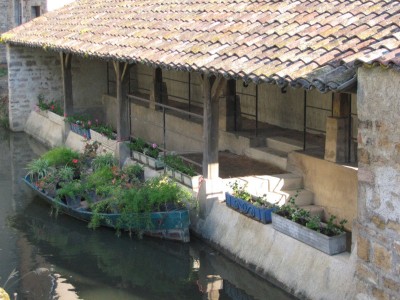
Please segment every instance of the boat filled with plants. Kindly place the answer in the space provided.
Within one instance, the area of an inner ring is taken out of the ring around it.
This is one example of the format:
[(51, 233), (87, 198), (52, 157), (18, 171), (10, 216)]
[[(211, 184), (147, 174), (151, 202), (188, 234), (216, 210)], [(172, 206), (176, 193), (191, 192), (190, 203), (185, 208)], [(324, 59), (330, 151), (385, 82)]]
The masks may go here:
[(165, 175), (144, 180), (144, 169), (138, 164), (120, 168), (112, 154), (102, 153), (98, 155), (99, 144), (95, 142), (88, 142), (82, 154), (64, 147), (54, 148), (28, 164), (28, 172), (24, 180), (34, 191), (55, 208), (56, 212), (61, 212), (89, 223), (89, 227), (94, 229), (100, 226), (115, 228), (117, 232), (126, 231), (140, 235), (146, 235), (185, 242), (189, 242), (189, 207), (191, 200), (191, 194)]

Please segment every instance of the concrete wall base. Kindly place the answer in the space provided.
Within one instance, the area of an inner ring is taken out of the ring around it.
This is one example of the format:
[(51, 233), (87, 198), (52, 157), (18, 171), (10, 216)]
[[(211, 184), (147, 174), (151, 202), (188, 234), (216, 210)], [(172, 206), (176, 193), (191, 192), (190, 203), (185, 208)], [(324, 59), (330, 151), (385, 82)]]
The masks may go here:
[(27, 134), (34, 137), (41, 142), (50, 147), (55, 147), (63, 145), (63, 139), (65, 132), (63, 127), (47, 118), (34, 111), (32, 111), (29, 115), (25, 125), (24, 130)]
[(332, 256), (327, 255), (313, 248), (274, 230), (271, 225), (265, 225), (238, 213), (216, 199), (207, 200), (201, 200), (200, 207), (207, 207), (207, 214), (203, 218), (201, 214), (192, 214), (192, 229), (194, 233), (228, 256), (248, 269), (265, 278), (300, 298), (305, 299), (355, 299), (355, 278), (356, 250)]

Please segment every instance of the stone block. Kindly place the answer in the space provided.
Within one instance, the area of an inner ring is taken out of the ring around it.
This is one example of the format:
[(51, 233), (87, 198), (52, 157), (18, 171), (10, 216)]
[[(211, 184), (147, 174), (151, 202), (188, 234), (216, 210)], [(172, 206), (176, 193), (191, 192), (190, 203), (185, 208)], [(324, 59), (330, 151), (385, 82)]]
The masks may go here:
[(382, 230), (385, 229), (386, 225), (385, 221), (378, 216), (376, 215), (372, 217), (371, 220), (375, 225), (378, 228)]
[(398, 254), (396, 255), (400, 257), (400, 243), (399, 241), (395, 241), (397, 242), (394, 242), (394, 247), (395, 253)]
[(377, 274), (365, 265), (358, 264), (356, 268), (356, 272), (359, 279), (372, 284), (376, 285), (378, 281), (378, 274)]
[(398, 277), (396, 281), (389, 278), (384, 277), (383, 280), (383, 286), (388, 289), (395, 293), (399, 293), (400, 291), (400, 281)]
[(376, 266), (382, 270), (386, 271), (390, 271), (391, 270), (392, 260), (392, 256), (390, 252), (384, 247), (378, 244), (374, 244), (373, 246), (373, 250), (374, 256), (373, 262)]
[(372, 293), (375, 298), (375, 299), (380, 300), (390, 300), (390, 296), (384, 291), (378, 288), (373, 288), (372, 291)]
[(359, 258), (367, 262), (371, 261), (370, 260), (370, 244), (369, 240), (359, 235), (357, 239), (357, 254)]

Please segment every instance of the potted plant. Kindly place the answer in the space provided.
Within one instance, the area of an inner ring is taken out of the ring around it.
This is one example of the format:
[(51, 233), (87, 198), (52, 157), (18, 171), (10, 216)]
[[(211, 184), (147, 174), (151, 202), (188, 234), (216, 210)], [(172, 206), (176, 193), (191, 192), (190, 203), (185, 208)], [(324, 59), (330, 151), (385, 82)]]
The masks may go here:
[(163, 158), (167, 175), (181, 183), (193, 189), (198, 189), (200, 177), (202, 176), (197, 174), (194, 170), (193, 166), (191, 164), (185, 163), (183, 159), (177, 155), (169, 154)]
[(129, 181), (130, 182), (134, 182), (132, 181), (137, 180), (141, 182), (144, 182), (145, 178), (144, 170), (142, 166), (138, 164), (134, 164), (136, 165), (131, 165), (124, 168), (123, 171), (127, 176)]
[(279, 208), (276, 212), (272, 214), (272, 222), (273, 228), (308, 245), (309, 245), (327, 254), (332, 255), (346, 251), (346, 233), (344, 229), (344, 224), (348, 221), (343, 219), (337, 225), (335, 222), (336, 216), (332, 215), (326, 224), (321, 221), (319, 216), (311, 216), (310, 212), (298, 207), (295, 203), (295, 197), (292, 197), (288, 203)]
[(265, 195), (262, 197), (256, 197), (250, 194), (246, 189), (246, 185), (240, 185), (238, 181), (234, 181), (230, 186), (232, 193), (226, 192), (226, 202), (227, 206), (237, 211), (264, 224), (271, 223), (271, 213), (277, 209), (277, 206), (273, 204), (268, 202)]

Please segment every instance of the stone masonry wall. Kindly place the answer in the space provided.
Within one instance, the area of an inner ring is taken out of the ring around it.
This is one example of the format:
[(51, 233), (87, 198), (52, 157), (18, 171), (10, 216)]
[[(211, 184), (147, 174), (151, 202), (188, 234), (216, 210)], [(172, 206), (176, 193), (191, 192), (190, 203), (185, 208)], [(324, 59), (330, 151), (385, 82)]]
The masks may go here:
[(53, 52), (47, 52), (39, 48), (35, 48), (8, 46), (8, 50), (7, 54), (8, 58), (9, 94), (9, 104), (10, 126), (11, 130), (16, 131), (22, 131), (28, 116), (37, 103), (39, 95), (43, 95), (45, 99), (52, 100), (62, 99), (63, 92), (61, 74), (61, 69), (59, 55)]
[[(0, 0), (0, 34), (4, 33), (10, 29), (9, 22), (9, 0)], [(2, 64), (6, 63), (6, 48), (4, 44), (0, 44), (0, 64)]]
[(358, 95), (359, 130), (358, 134), (359, 150), (359, 169), (358, 178), (359, 182), (358, 201), (357, 275), (358, 281), (357, 290), (359, 299), (400, 299), (400, 142), (400, 92), (399, 88), (400, 80), (400, 72), (378, 68), (367, 69), (360, 67), (358, 76), (359, 80)]
[[(15, 13), (16, 11), (15, 6), (18, 0), (0, 0), (0, 34), (1, 34), (10, 30), (18, 25), (16, 21)], [(20, 0), (22, 5), (21, 8), (21, 18), (22, 24), (29, 21), (36, 17), (33, 13), (32, 7), (36, 6), (40, 6), (40, 13), (41, 15), (47, 12), (47, 0)], [(6, 46), (0, 43), (0, 64), (6, 63)]]

